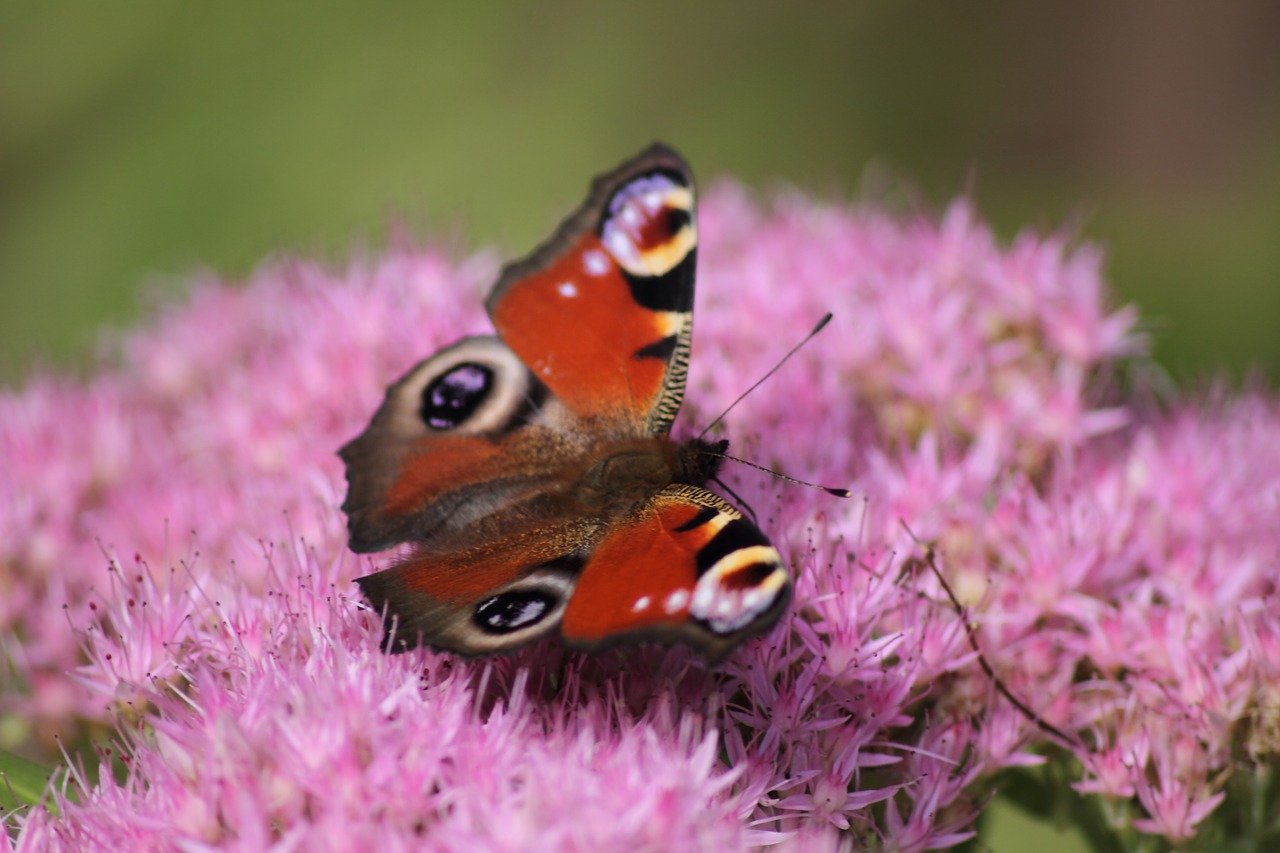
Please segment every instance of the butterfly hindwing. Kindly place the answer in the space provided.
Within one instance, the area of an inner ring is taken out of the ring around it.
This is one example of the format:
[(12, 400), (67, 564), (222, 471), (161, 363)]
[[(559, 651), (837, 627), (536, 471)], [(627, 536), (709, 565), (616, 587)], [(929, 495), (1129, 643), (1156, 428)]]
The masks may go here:
[(601, 529), (587, 520), (570, 520), (543, 527), (529, 528), (458, 552), (418, 554), (390, 568), (357, 580), (364, 596), (377, 611), (386, 615), (384, 646), (388, 651), (401, 651), (424, 644), (468, 655), (489, 654), (518, 647), (553, 632), (559, 625), (583, 561), (577, 549), (592, 547)]
[(507, 267), (487, 300), (487, 307), (499, 335), (532, 371), (578, 416), (631, 424), (641, 434), (666, 435), (683, 397), (691, 334), (697, 238), (692, 177), (684, 161), (672, 150), (657, 144), (613, 172), (597, 178), (583, 207), (561, 225), (552, 238), (527, 258)]

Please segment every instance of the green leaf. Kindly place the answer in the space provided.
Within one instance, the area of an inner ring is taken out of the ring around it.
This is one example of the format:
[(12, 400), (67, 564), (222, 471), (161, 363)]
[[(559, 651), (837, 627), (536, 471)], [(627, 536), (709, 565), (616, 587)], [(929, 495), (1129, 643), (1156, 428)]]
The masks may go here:
[(18, 755), (0, 750), (0, 812), (8, 812), (23, 806), (30, 806), (38, 803), (54, 771), (50, 768), (29, 760)]

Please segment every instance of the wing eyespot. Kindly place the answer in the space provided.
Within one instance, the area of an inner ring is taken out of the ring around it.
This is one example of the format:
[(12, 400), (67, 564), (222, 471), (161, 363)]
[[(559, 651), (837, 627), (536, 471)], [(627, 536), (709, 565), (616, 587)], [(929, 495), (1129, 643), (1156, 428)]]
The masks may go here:
[(681, 207), (668, 207), (665, 212), (666, 216), (664, 237), (669, 240), (677, 236), (686, 228), (694, 227), (693, 217), (689, 209)]
[(494, 383), (494, 375), (492, 370), (478, 363), (466, 362), (453, 367), (432, 381), (423, 390), (421, 397), (420, 415), (425, 425), (434, 430), (451, 430), (470, 419), (489, 397)]
[(693, 215), (694, 201), (692, 188), (679, 176), (659, 171), (633, 179), (619, 188), (610, 201), (600, 227), (600, 241), (624, 270), (635, 279), (664, 279), (694, 252), (697, 242), (697, 230)]
[(483, 632), (490, 635), (505, 635), (528, 628), (547, 618), (555, 610), (560, 598), (546, 589), (518, 589), (490, 597), (476, 606), (472, 619), (474, 625)]
[(386, 402), (375, 418), (375, 425), (381, 425), (397, 438), (410, 441), (438, 434), (476, 435), (500, 433), (524, 425), (541, 416), (548, 402), (548, 393), (510, 349), (494, 336), (475, 336), (461, 339), (418, 364), (389, 389)]
[[(520, 580), (488, 596), (472, 607), (465, 628), (460, 624), (454, 634), (462, 647), (475, 652), (484, 653), (514, 647), (535, 639), (554, 629), (562, 617), (566, 603), (573, 591), (576, 577), (582, 566), (582, 559), (575, 555), (566, 555), (538, 566)], [(444, 636), (441, 644), (451, 645)]]

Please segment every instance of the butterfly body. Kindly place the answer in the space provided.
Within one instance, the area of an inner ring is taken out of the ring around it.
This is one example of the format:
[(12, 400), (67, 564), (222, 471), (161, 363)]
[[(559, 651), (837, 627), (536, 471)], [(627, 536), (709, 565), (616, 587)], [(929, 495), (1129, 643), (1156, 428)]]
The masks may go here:
[(387, 617), (387, 648), (395, 650), (423, 643), (469, 655), (504, 651), (556, 631), (570, 645), (589, 649), (634, 640), (684, 641), (716, 660), (745, 637), (769, 627), (786, 606), (791, 584), (778, 552), (735, 508), (703, 486), (716, 478), (727, 441), (672, 440), (668, 433), (683, 396), (691, 336), (696, 233), (692, 179), (684, 162), (671, 149), (655, 146), (595, 181), (588, 199), (540, 249), (505, 270), (485, 303), (498, 335), (464, 338), (416, 366), (390, 388), (367, 430), (341, 450), (350, 486), (345, 505), (353, 551), (370, 553), (408, 544), (408, 556), (390, 568), (357, 580), (366, 598)]

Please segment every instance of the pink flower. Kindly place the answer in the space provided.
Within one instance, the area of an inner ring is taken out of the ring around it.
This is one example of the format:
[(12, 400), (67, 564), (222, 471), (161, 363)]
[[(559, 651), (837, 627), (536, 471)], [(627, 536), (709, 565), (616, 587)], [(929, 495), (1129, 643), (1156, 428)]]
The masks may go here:
[[(58, 814), (38, 808), (8, 818), (17, 849), (276, 847), (656, 850), (868, 846), (937, 850), (969, 839), (999, 770), (1050, 762), (1081, 791), (1133, 816), (1125, 827), (1180, 842), (1247, 809), (1227, 793), (1231, 776), (1261, 772), (1280, 752), (1280, 610), (1275, 523), (1280, 495), (1280, 406), (1259, 394), (1181, 402), (1164, 414), (1101, 393), (1119, 360), (1141, 354), (1133, 310), (1109, 308), (1097, 251), (1026, 233), (1004, 248), (963, 201), (936, 223), (785, 198), (768, 211), (724, 184), (702, 202), (698, 328), (681, 431), (696, 434), (829, 309), (836, 321), (729, 417), (736, 455), (856, 492), (847, 502), (730, 466), (724, 480), (755, 509), (797, 578), (793, 608), (778, 627), (709, 669), (687, 649), (631, 648), (587, 658), (546, 643), (502, 659), (466, 661), (427, 651), (387, 657), (350, 581), (375, 564), (347, 552), (337, 447), (361, 429), (392, 378), (438, 346), (486, 327), (480, 300), (497, 267), (488, 255), (453, 266), (439, 252), (402, 246), (337, 271), (298, 261), (267, 264), (242, 288), (202, 279), (187, 299), (121, 339), (120, 355), (85, 382), (38, 376), (0, 402), (0, 637), (0, 732), (58, 760), (53, 738), (112, 722), (126, 775), (73, 771), (74, 800), (54, 791)], [(1004, 699), (970, 647), (969, 626), (1002, 683), (1073, 743), (1062, 744)], [(961, 621), (912, 535), (936, 547), (936, 562), (967, 611)]]
[(1216, 808), (1225, 796), (1223, 790), (1214, 793), (1206, 772), (1213, 762), (1192, 734), (1184, 733), (1180, 735), (1169, 732), (1160, 732), (1160, 748), (1154, 749), (1155, 779), (1143, 777), (1137, 784), (1137, 798), (1150, 817), (1134, 819), (1133, 826), (1144, 832), (1159, 834), (1176, 843), (1193, 838), (1198, 824)]

